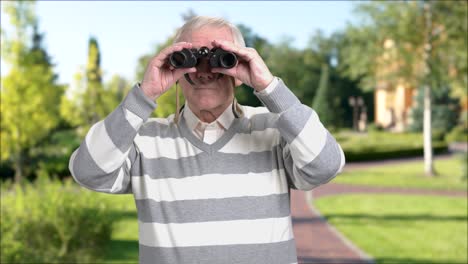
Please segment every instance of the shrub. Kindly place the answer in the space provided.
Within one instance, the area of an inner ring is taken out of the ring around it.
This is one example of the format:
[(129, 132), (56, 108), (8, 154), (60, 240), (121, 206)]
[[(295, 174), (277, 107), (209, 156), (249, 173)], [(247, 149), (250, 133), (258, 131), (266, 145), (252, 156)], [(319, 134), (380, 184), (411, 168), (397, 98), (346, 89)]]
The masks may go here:
[(68, 164), (72, 152), (78, 148), (81, 140), (76, 131), (72, 129), (64, 130), (57, 131), (49, 136), (49, 137), (40, 144), (29, 150), (31, 158), (29, 163), (36, 177), (38, 171), (40, 171), (54, 177), (60, 177), (62, 178), (70, 175)]
[(2, 184), (1, 225), (1, 263), (56, 263), (94, 261), (102, 254), (104, 247), (110, 240), (112, 229), (112, 218), (106, 210), (106, 204), (96, 198), (96, 194), (79, 188), (71, 181), (61, 182), (40, 178), (34, 184), (26, 183), (22, 185)]
[[(357, 161), (380, 160), (385, 159), (411, 157), (423, 155), (423, 138), (421, 133), (395, 133), (372, 131), (366, 134), (360, 133), (339, 133), (336, 137), (343, 149), (345, 153), (346, 161), (350, 162)], [(448, 147), (446, 143), (442, 141), (433, 141), (433, 149), (435, 154), (443, 153), (448, 151)]]
[[(386, 149), (375, 147), (369, 147), (365, 149), (344, 149), (346, 161), (351, 162), (381, 160), (398, 158), (402, 158), (422, 156), (424, 154), (424, 150), (422, 146), (403, 146), (397, 149), (392, 148)], [(434, 154), (440, 154), (448, 152), (448, 146), (442, 142), (438, 142), (433, 144), (433, 150)]]
[[(78, 134), (74, 129), (61, 129), (53, 132), (36, 145), (27, 150), (25, 153), (24, 161), (26, 166), (23, 169), (23, 178), (35, 179), (39, 172), (42, 174), (46, 174), (55, 177), (64, 178), (70, 175), (68, 164), (72, 152), (78, 148), (81, 141), (81, 139)], [(13, 167), (14, 161), (12, 160), (7, 160), (0, 163), (0, 180), (13, 179), (15, 171)]]
[[(450, 96), (449, 87), (447, 86), (442, 86), (437, 89), (433, 90), (432, 94), (431, 109), (432, 120), (431, 125), (437, 136), (441, 133), (445, 133), (450, 130), (456, 125), (459, 118), (459, 108), (460, 110), (459, 100)], [(410, 112), (413, 122), (409, 125), (409, 130), (413, 132), (423, 132), (424, 103), (424, 92), (422, 86), (417, 92), (415, 99), (415, 103)]]
[(465, 127), (461, 125), (459, 125), (455, 127), (446, 135), (445, 139), (448, 143), (457, 142), (467, 142), (468, 140), (468, 129)]
[(367, 131), (372, 132), (380, 132), (384, 131), (384, 128), (379, 124), (372, 123), (367, 126)]

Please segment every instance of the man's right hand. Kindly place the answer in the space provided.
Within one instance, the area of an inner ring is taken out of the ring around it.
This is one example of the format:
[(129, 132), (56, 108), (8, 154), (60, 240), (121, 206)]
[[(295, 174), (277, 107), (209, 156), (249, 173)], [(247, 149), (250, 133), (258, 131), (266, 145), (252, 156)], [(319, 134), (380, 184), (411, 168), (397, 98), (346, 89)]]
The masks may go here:
[(180, 78), (186, 73), (196, 72), (196, 68), (183, 68), (175, 69), (168, 63), (169, 57), (174, 51), (180, 51), (184, 48), (191, 49), (193, 44), (186, 42), (178, 42), (164, 49), (157, 55), (150, 60), (147, 67), (140, 87), (146, 96), (154, 100), (164, 93), (166, 91)]

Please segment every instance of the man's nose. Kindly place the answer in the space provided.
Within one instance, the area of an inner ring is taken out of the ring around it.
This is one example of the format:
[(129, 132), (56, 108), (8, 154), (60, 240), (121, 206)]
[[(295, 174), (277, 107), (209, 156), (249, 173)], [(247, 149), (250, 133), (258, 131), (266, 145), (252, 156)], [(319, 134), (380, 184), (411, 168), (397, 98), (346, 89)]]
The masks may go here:
[(211, 71), (211, 67), (209, 64), (207, 59), (203, 58), (204, 59), (200, 59), (198, 65), (196, 66), (197, 70), (196, 75), (197, 79), (205, 80), (206, 81), (213, 80), (215, 77), (216, 73), (212, 73)]

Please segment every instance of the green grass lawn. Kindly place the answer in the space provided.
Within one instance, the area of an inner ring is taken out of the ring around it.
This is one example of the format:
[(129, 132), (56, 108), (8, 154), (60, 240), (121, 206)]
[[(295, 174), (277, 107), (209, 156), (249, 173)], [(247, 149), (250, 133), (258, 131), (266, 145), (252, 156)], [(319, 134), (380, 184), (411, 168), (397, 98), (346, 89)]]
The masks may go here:
[(467, 263), (468, 259), (467, 254), (467, 198), (456, 198), (429, 196), (378, 195), (359, 194), (358, 195), (344, 195), (321, 198), (315, 201), (315, 205), (326, 218), (343, 234), (365, 252), (374, 258), (378, 264), (450, 264)]
[(434, 178), (426, 177), (424, 173), (423, 161), (412, 162), (404, 164), (390, 165), (365, 169), (345, 172), (337, 176), (332, 182), (339, 183), (361, 185), (397, 187), (429, 189), (456, 190), (467, 190), (467, 181), (462, 179), (462, 172), (461, 163), (458, 157), (445, 160), (435, 160), (435, 170), (440, 174)]
[(136, 208), (133, 197), (132, 195), (120, 195), (98, 194), (100, 199), (104, 199), (108, 201), (112, 204), (112, 213), (117, 220), (113, 227), (113, 231), (111, 241), (106, 250), (103, 264), (118, 263), (123, 263), (128, 264), (133, 263), (138, 264), (138, 221)]
[(376, 147), (381, 148), (386, 148), (397, 149), (402, 146), (422, 146), (423, 142), (423, 137), (422, 133), (396, 133), (380, 131), (373, 131), (366, 133), (358, 133), (351, 131), (347, 131), (343, 130), (333, 134), (339, 143), (346, 149), (371, 149)]

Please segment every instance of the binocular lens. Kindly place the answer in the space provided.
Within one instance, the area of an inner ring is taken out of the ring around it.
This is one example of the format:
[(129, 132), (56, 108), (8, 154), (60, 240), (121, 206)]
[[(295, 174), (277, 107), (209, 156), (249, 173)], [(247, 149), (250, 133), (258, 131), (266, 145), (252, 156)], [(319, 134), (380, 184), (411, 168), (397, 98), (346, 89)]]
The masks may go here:
[(190, 50), (185, 48), (180, 51), (176, 51), (171, 54), (169, 60), (170, 64), (175, 68), (188, 68), (196, 66), (199, 62), (199, 60), (204, 58), (208, 59), (209, 63), (211, 67), (216, 67), (231, 68), (235, 66), (237, 62), (237, 58), (235, 54), (218, 48), (210, 51), (207, 47), (203, 47), (198, 50), (194, 49)]
[(223, 68), (230, 68), (234, 67), (237, 62), (237, 58), (236, 57), (233, 53), (227, 52), (220, 56), (220, 63)]
[(178, 68), (184, 66), (184, 65), (186, 61), (186, 56), (181, 52), (174, 52), (170, 57), (170, 61), (173, 67)]

